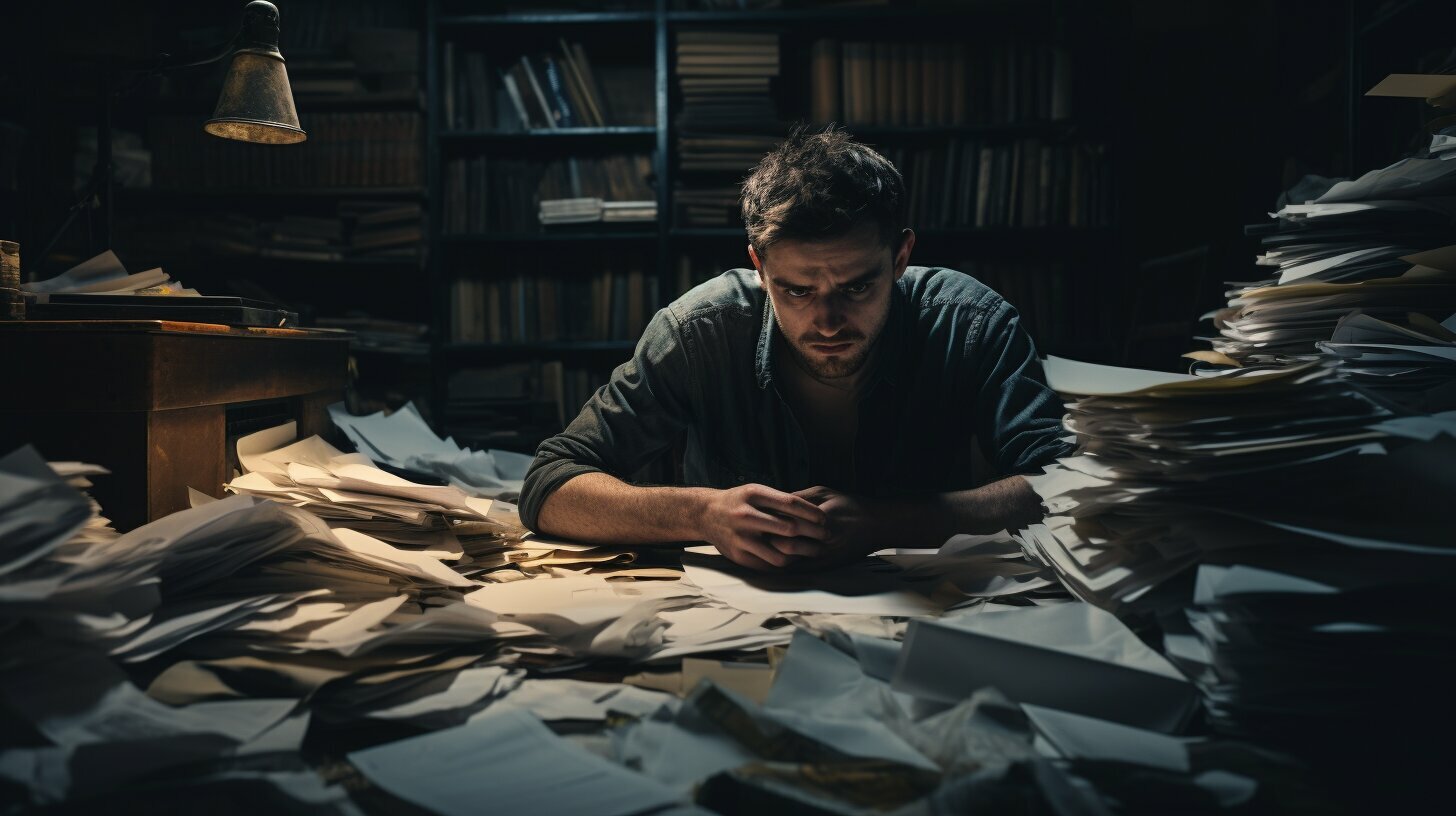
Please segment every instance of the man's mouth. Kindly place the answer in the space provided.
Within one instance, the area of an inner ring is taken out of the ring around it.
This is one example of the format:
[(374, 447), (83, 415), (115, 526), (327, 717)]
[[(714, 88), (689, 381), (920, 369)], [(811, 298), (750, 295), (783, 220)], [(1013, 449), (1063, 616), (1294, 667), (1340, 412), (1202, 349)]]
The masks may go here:
[(853, 342), (847, 341), (838, 343), (811, 343), (810, 346), (817, 352), (823, 354), (836, 354), (845, 352), (852, 348)]

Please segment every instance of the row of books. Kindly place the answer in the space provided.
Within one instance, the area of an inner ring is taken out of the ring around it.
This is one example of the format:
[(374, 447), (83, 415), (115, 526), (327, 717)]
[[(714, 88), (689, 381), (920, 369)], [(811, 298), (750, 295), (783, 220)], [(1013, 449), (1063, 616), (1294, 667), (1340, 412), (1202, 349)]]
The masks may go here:
[(735, 133), (709, 134), (685, 132), (680, 134), (677, 141), (679, 169), (684, 172), (730, 172), (741, 177), (754, 167), (764, 155), (774, 149), (783, 139), (778, 135)]
[(618, 125), (651, 125), (654, 120), (652, 66), (608, 63), (594, 65), (581, 44), (559, 39), (557, 51), (505, 58), (480, 51), (462, 51), (454, 42), (446, 42), (443, 51), (444, 116), (448, 128), (520, 132), (529, 130)]
[(1112, 187), (1104, 150), (1098, 145), (1069, 142), (1045, 142), (1033, 138), (999, 143), (964, 138), (925, 148), (899, 148), (885, 151), (904, 176), (909, 200), (908, 221), (915, 228), (963, 229), (997, 227), (1089, 227), (1110, 225), (1113, 216)]
[(624, 154), (597, 158), (575, 158), (546, 161), (522, 159), (462, 158), (450, 160), (445, 167), (444, 182), (445, 230), (450, 233), (499, 231), (516, 232), (539, 232), (543, 226), (540, 217), (542, 203), (550, 200), (593, 198), (614, 202), (655, 202), (656, 195), (650, 183), (652, 158), (645, 154)]
[(682, 130), (719, 131), (744, 131), (773, 125), (778, 115), (771, 91), (772, 82), (780, 73), (779, 33), (708, 30), (689, 30), (677, 32), (675, 47), (675, 72), (681, 103), (677, 124)]
[(742, 225), (740, 206), (741, 194), (738, 184), (718, 184), (711, 186), (695, 187), (677, 186), (672, 196), (678, 225), (686, 227), (716, 227)]
[(655, 222), (658, 214), (656, 200), (630, 201), (604, 201), (599, 198), (587, 197), (585, 198), (549, 199), (540, 201), (539, 218), (542, 226), (553, 226), (588, 223), (603, 223), (607, 224)]
[(382, 258), (413, 259), (419, 257), (424, 235), (423, 211), (419, 202), (345, 200), (338, 203), (337, 215), (328, 216), (285, 215), (277, 218), (260, 219), (238, 214), (206, 216), (195, 220), (191, 235), (199, 247), (222, 254), (290, 260), (339, 261), (357, 258)]
[(812, 43), (810, 97), (812, 117), (817, 123), (840, 122), (850, 125), (907, 126), (984, 124), (1066, 119), (1071, 116), (1071, 67), (1066, 49), (1048, 44), (1008, 44), (982, 48), (962, 42), (847, 42), (826, 38)]
[(650, 272), (646, 260), (633, 259), (579, 272), (532, 270), (486, 278), (460, 277), (452, 282), (452, 341), (459, 343), (544, 343), (566, 341), (617, 341), (637, 339), (658, 305), (658, 277)]
[(194, 116), (155, 116), (149, 121), (150, 141), (153, 146), (152, 184), (158, 189), (181, 190), (269, 187), (280, 188), (379, 187), (420, 187), (424, 183), (421, 156), (422, 116), (414, 111), (307, 113), (301, 122), (309, 137), (304, 143), (282, 147), (251, 144), (207, 136)]

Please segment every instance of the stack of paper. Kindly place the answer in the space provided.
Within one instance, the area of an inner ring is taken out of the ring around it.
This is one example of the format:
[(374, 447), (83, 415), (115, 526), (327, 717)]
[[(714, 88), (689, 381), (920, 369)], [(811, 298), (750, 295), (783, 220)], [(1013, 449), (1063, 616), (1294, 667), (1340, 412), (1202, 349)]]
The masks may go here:
[[(1425, 701), (1429, 714), (1456, 723), (1456, 709), (1431, 682), (1449, 653), (1449, 604), (1428, 601), (1456, 592), (1456, 552), (1445, 511), (1456, 498), (1456, 415), (1398, 415), (1362, 394), (1328, 361), (1271, 369), (1242, 369), (1204, 378), (1094, 367), (1052, 358), (1045, 369), (1052, 388), (1080, 397), (1069, 404), (1065, 425), (1078, 436), (1078, 452), (1029, 479), (1052, 516), (1020, 533), (1029, 552), (1053, 566), (1076, 594), (1103, 607), (1153, 610), (1170, 630), (1164, 642), (1169, 656), (1198, 684), (1210, 721), (1219, 731), (1291, 752), (1335, 779), (1355, 781), (1377, 769), (1429, 767), (1432, 745), (1410, 736), (1407, 721), (1370, 701), (1409, 697)], [(1197, 566), (1195, 594), (1168, 578)], [(1351, 330), (1390, 330), (1352, 318)]]
[(1318, 342), (1319, 349), (1337, 361), (1342, 375), (1367, 391), (1416, 411), (1431, 413), (1456, 408), (1456, 330), (1456, 313), (1441, 324), (1418, 313), (1410, 313), (1405, 324), (1383, 320), (1361, 312), (1353, 312), (1340, 319), (1329, 341)]
[[(1308, 202), (1287, 204), (1271, 216), (1273, 223), (1247, 227), (1247, 233), (1258, 236), (1263, 250), (1256, 263), (1279, 273), (1272, 280), (1232, 284), (1227, 307), (1208, 313), (1220, 335), (1211, 339), (1217, 362), (1237, 364), (1287, 363), (1313, 360), (1320, 354), (1314, 344), (1330, 338), (1339, 319), (1354, 310), (1406, 328), (1420, 316), (1440, 321), (1456, 312), (1456, 256), (1448, 245), (1456, 214), (1456, 150), (1419, 158), (1408, 158), (1355, 180), (1336, 183)], [(1303, 193), (1320, 192), (1321, 183)]]
[[(1431, 531), (1422, 526), (1425, 514), (1385, 524), (1386, 511), (1372, 499), (1389, 488), (1367, 484), (1371, 469), (1382, 463), (1388, 445), (1421, 433), (1419, 420), (1394, 418), (1389, 410), (1350, 387), (1327, 362), (1276, 369), (1241, 369), (1206, 378), (1119, 369), (1049, 358), (1045, 369), (1051, 387), (1079, 398), (1067, 405), (1066, 427), (1077, 436), (1078, 450), (1029, 480), (1052, 515), (1019, 534), (1029, 553), (1056, 570), (1074, 594), (1109, 608), (1131, 601), (1168, 578), (1209, 557), (1230, 558), (1237, 549), (1261, 550), (1277, 545), (1317, 547), (1339, 545), (1398, 547), (1432, 541)], [(1320, 508), (1320, 496), (1341, 496), (1338, 505)], [(1370, 531), (1370, 542), (1348, 540), (1355, 530)], [(1349, 497), (1358, 484), (1366, 490), (1357, 502)]]
[[(1205, 564), (1199, 568), (1193, 604), (1186, 610), (1186, 624), (1165, 634), (1166, 652), (1202, 689), (1209, 723), (1217, 730), (1287, 751), (1327, 772), (1332, 790), (1350, 790), (1371, 802), (1396, 797), (1405, 805), (1417, 805), (1444, 789), (1450, 727), (1456, 723), (1456, 707), (1447, 682), (1450, 656), (1456, 647), (1449, 597), (1456, 588), (1456, 549), (1448, 545), (1423, 550), (1326, 552), (1317, 559), (1293, 556), (1226, 565)], [(1456, 491), (1448, 465), (1437, 476), (1447, 503)], [(1399, 791), (1392, 791), (1385, 779), (1407, 779)], [(1456, 446), (1447, 444), (1440, 453), (1449, 462)]]
[[(1193, 687), (1112, 617), (1076, 602), (1052, 609), (1031, 608), (967, 615), (949, 626), (965, 638), (952, 649), (922, 638), (899, 643), (858, 638), (845, 652), (801, 631), (795, 635), (764, 699), (758, 703), (707, 679), (678, 706), (665, 706), (613, 732), (613, 758), (713, 809), (736, 813), (750, 799), (775, 812), (856, 813), (881, 812), (924, 813), (977, 812), (976, 803), (1016, 801), (1066, 813), (1108, 813), (1100, 792), (1066, 778), (1092, 772), (1122, 777), (1117, 803), (1139, 802), (1151, 813), (1183, 796), (1190, 803), (1248, 804), (1259, 794), (1260, 781), (1245, 767), (1258, 758), (1272, 774), (1290, 774), (1263, 755), (1223, 743), (1212, 761), (1192, 758), (1216, 745), (1110, 721), (1107, 717), (1142, 717), (1166, 729), (1188, 715)], [(888, 652), (895, 684), (877, 673), (873, 653)], [(1074, 709), (1014, 702), (1017, 695), (1049, 698)], [(1129, 780), (1159, 774), (1157, 787), (1141, 792)], [(988, 674), (996, 674), (1005, 686), (987, 685)], [(959, 676), (968, 666), (981, 673), (977, 678)], [(941, 624), (911, 624), (923, 631)], [(1173, 694), (1148, 697), (1149, 689)]]
[(402, 546), (419, 549), (455, 561), (462, 572), (469, 574), (509, 563), (515, 546), (526, 533), (511, 505), (470, 496), (457, 487), (419, 484), (380, 469), (363, 454), (345, 454), (315, 436), (296, 442), (293, 422), (240, 438), (237, 445), (238, 460), (245, 473), (225, 485), (230, 492), (259, 496), (303, 508), (337, 528), (348, 528)]
[(477, 451), (461, 447), (451, 438), (440, 439), (430, 428), (411, 402), (388, 416), (382, 412), (365, 416), (352, 416), (340, 402), (329, 407), (331, 418), (355, 445), (358, 451), (380, 465), (442, 481), (460, 488), (472, 496), (512, 500), (518, 495), (531, 460), (529, 455), (499, 450)]
[(22, 291), (28, 295), (70, 294), (149, 295), (166, 295), (197, 296), (198, 292), (172, 280), (160, 267), (130, 275), (114, 251), (108, 250), (50, 279), (23, 284)]
[(89, 477), (110, 475), (110, 471), (98, 465), (71, 461), (54, 461), (46, 463), (55, 474), (65, 480), (68, 485), (84, 495), (91, 509), (91, 518), (83, 529), (74, 534), (72, 540), (79, 540), (83, 543), (98, 543), (114, 538), (119, 534), (111, 525), (111, 521), (103, 515), (103, 509), (87, 491), (93, 484)]

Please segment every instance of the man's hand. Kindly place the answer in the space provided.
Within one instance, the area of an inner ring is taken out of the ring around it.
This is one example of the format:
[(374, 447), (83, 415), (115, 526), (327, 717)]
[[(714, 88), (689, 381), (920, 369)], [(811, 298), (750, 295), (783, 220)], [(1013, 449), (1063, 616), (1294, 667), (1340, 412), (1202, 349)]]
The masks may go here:
[(872, 505), (872, 501), (840, 492), (829, 487), (817, 486), (794, 492), (793, 495), (813, 503), (825, 516), (824, 533), (819, 542), (808, 542), (772, 535), (768, 541), (776, 550), (787, 551), (809, 544), (818, 545), (818, 552), (793, 562), (795, 567), (809, 569), (824, 569), (850, 562), (883, 548), (881, 529), (882, 515)]
[(724, 555), (739, 565), (762, 571), (779, 570), (801, 558), (820, 556), (823, 550), (821, 541), (825, 536), (826, 512), (804, 496), (782, 492), (760, 484), (749, 484), (716, 492), (708, 502), (703, 523), (704, 538)]

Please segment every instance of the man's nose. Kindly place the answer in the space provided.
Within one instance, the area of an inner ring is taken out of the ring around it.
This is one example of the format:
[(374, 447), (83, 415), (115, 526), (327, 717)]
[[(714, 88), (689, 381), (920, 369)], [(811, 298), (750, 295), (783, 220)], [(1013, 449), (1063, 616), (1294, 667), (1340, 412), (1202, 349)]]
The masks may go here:
[(826, 337), (835, 335), (846, 323), (846, 316), (841, 300), (836, 293), (819, 300), (816, 306), (813, 317), (813, 328)]

